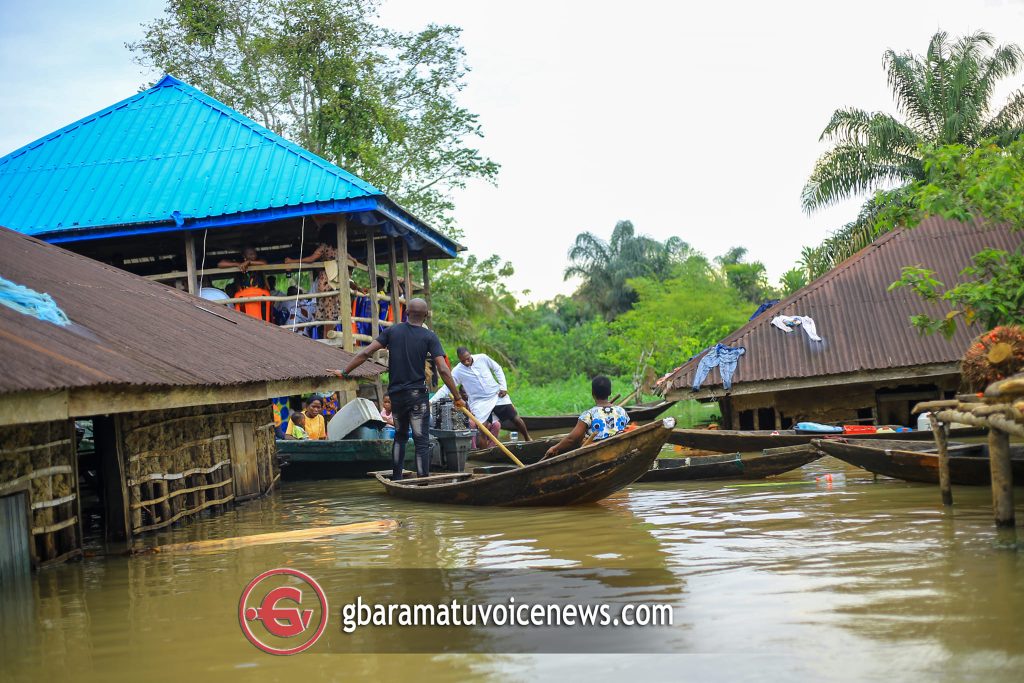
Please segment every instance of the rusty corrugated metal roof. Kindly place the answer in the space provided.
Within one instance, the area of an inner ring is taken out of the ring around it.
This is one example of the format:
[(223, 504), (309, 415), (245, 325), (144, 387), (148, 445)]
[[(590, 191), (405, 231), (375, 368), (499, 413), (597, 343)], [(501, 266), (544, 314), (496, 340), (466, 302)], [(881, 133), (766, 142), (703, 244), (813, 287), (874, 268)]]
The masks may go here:
[[(62, 327), (0, 305), (0, 351), (5, 365), (0, 376), (0, 394), (33, 390), (42, 391), (105, 385), (164, 387), (217, 386), (330, 377), (329, 368), (341, 369), (353, 355), (238, 312), (4, 228), (0, 228), (0, 274), (8, 280), (51, 295), (74, 324)], [(370, 377), (383, 371), (381, 366), (367, 362), (353, 374)]]
[[(743, 385), (878, 370), (958, 362), (971, 339), (982, 331), (977, 325), (969, 331), (961, 326), (950, 341), (939, 335), (923, 336), (908, 322), (911, 315), (925, 313), (940, 317), (949, 309), (937, 304), (927, 304), (907, 288), (887, 292), (888, 285), (899, 278), (903, 266), (919, 265), (935, 270), (937, 279), (949, 285), (959, 280), (959, 272), (970, 263), (971, 256), (987, 247), (1013, 251), (1023, 242), (1024, 234), (1011, 232), (1007, 226), (987, 226), (977, 222), (965, 224), (931, 217), (912, 230), (901, 229), (883, 236), (830, 272), (790, 296), (728, 336), (720, 343), (747, 348), (733, 377), (733, 391), (741, 392)], [(813, 317), (822, 342), (812, 342), (801, 329), (788, 334), (770, 325), (776, 315), (797, 315)], [(692, 383), (700, 355), (674, 371), (663, 381), (668, 390), (686, 390)], [(697, 398), (723, 386), (717, 367), (705, 379)]]

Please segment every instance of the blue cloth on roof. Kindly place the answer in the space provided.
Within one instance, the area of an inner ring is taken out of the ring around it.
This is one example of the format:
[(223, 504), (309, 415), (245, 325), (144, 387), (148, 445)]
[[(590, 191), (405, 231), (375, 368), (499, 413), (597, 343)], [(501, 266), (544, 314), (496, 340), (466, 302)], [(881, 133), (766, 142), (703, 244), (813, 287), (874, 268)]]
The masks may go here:
[(69, 325), (71, 321), (49, 294), (38, 292), (29, 288), (0, 277), (0, 303), (20, 313), (61, 326)]
[(760, 305), (756, 311), (752, 314), (748, 320), (752, 320), (758, 316), (766, 310), (779, 303), (780, 300), (767, 300)]
[(719, 367), (724, 389), (731, 390), (732, 378), (740, 357), (745, 353), (745, 347), (731, 347), (718, 343), (701, 358), (694, 376), (692, 391), (698, 391), (702, 383), (712, 368)]

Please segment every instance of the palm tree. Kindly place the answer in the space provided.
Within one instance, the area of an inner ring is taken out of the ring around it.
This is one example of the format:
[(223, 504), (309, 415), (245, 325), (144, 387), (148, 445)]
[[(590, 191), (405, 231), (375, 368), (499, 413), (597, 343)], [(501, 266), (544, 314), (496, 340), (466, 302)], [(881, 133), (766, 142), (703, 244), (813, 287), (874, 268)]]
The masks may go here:
[[(883, 62), (901, 120), (889, 114), (850, 108), (836, 110), (820, 138), (833, 143), (833, 147), (819, 158), (802, 192), (802, 206), (808, 213), (851, 197), (877, 190), (901, 186), (925, 178), (921, 146), (959, 144), (974, 148), (987, 139), (1001, 146), (1010, 143), (1024, 133), (1024, 90), (1017, 90), (994, 114), (991, 99), (997, 82), (1018, 72), (1024, 64), (1024, 51), (1015, 44), (996, 46), (994, 36), (980, 31), (952, 42), (947, 32), (935, 32), (924, 55), (884, 53)], [(869, 199), (857, 219), (833, 235), (820, 258), (826, 260), (826, 271), (879, 236), (874, 227), (875, 204)]]
[(580, 277), (583, 281), (577, 292), (578, 296), (604, 317), (609, 320), (630, 309), (636, 300), (636, 293), (626, 284), (629, 279), (644, 277), (664, 279), (670, 274), (672, 265), (681, 261), (690, 253), (690, 247), (678, 237), (671, 237), (663, 243), (643, 235), (637, 235), (631, 220), (617, 222), (609, 240), (605, 241), (590, 232), (579, 233), (568, 253), (570, 264), (564, 272), (564, 279)]

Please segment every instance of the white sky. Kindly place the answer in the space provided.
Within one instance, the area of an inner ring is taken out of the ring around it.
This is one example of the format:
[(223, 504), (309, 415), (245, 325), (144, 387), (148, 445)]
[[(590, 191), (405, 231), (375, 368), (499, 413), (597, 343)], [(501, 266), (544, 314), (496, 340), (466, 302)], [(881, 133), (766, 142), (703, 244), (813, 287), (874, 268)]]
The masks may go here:
[[(498, 253), (516, 266), (512, 288), (538, 300), (574, 289), (562, 280), (567, 250), (578, 232), (590, 230), (606, 238), (617, 220), (630, 218), (639, 231), (662, 239), (676, 234), (711, 257), (739, 244), (766, 264), (773, 282), (798, 259), (801, 246), (813, 244), (855, 215), (858, 201), (808, 217), (800, 209), (799, 192), (822, 147), (816, 139), (834, 109), (844, 106), (893, 111), (880, 59), (885, 48), (922, 53), (932, 32), (940, 28), (957, 36), (980, 29), (992, 32), (1000, 42), (1024, 43), (1024, 3), (1020, 0), (863, 0), (859, 2), (701, 2), (520, 0), (511, 4), (465, 0), (384, 0), (382, 23), (409, 30), (434, 22), (459, 25), (472, 70), (461, 101), (480, 116), (487, 137), (480, 144), (484, 152), (503, 165), (497, 188), (477, 183), (456, 195), (457, 216), (472, 254)], [(0, 156), (133, 93), (149, 77), (133, 64), (123, 44), (140, 36), (139, 24), (162, 13), (163, 0), (0, 0)], [(1002, 90), (1024, 83), (1024, 74)]]

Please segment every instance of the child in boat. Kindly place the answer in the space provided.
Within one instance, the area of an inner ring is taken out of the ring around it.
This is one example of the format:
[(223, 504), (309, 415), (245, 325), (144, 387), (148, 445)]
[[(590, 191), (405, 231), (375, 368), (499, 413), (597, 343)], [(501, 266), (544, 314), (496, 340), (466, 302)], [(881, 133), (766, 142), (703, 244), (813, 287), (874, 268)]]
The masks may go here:
[(301, 411), (296, 411), (290, 417), (288, 430), (285, 435), (285, 440), (305, 440), (310, 438), (305, 430), (305, 414)]
[(384, 395), (384, 396), (381, 402), (381, 407), (380, 414), (385, 423), (391, 426), (394, 426), (394, 419), (393, 417), (391, 400), (389, 395)]
[(600, 441), (626, 430), (629, 420), (628, 413), (620, 406), (615, 406), (608, 400), (611, 395), (611, 380), (604, 376), (597, 376), (592, 381), (592, 395), (595, 403), (593, 407), (581, 414), (573, 430), (545, 453), (545, 459), (578, 448), (583, 443), (585, 436), (588, 440)]

